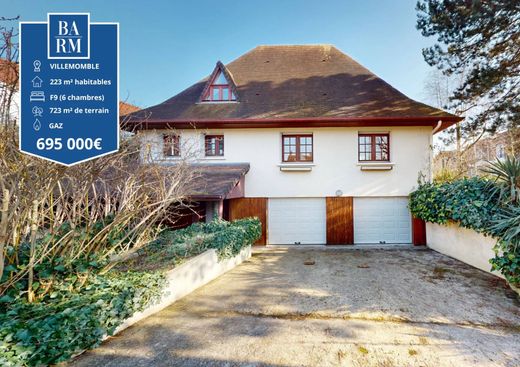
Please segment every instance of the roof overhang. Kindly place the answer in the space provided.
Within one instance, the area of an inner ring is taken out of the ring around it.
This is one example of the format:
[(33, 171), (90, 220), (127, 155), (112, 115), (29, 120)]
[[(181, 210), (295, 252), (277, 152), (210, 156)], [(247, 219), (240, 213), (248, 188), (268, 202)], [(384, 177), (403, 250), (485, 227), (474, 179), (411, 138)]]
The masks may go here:
[(250, 167), (249, 163), (218, 163), (208, 164), (192, 164), (188, 167), (193, 170), (194, 178), (187, 195), (192, 201), (217, 201), (226, 199), (239, 198), (244, 196), (245, 190), (245, 177)]
[(223, 128), (227, 129), (240, 128), (264, 128), (315, 127), (363, 127), (418, 126), (429, 126), (435, 129), (441, 120), (441, 125), (435, 132), (442, 131), (464, 118), (457, 116), (451, 115), (449, 116), (390, 117), (320, 117), (298, 118), (278, 118), (274, 119), (264, 118), (216, 119), (194, 119), (190, 120), (182, 119), (147, 119), (143, 121), (139, 121), (135, 120), (125, 121), (125, 129), (133, 131), (142, 130), (165, 129), (179, 129), (194, 128), (217, 129)]

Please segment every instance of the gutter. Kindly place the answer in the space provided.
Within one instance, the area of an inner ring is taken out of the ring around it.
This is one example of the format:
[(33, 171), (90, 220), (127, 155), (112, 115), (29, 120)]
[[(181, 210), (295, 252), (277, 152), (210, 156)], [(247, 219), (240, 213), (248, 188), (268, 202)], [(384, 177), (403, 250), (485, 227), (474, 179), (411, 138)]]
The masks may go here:
[[(143, 130), (161, 128), (269, 128), (304, 127), (344, 127), (389, 126), (430, 126), (435, 128), (435, 133), (463, 119), (458, 116), (444, 116), (441, 121), (437, 116), (406, 116), (404, 117), (324, 117), (264, 119), (260, 118), (208, 119), (194, 119), (190, 120), (182, 119), (145, 119), (140, 120), (135, 118), (131, 121), (126, 121), (127, 128), (138, 130)], [(441, 124), (439, 127), (439, 120)]]

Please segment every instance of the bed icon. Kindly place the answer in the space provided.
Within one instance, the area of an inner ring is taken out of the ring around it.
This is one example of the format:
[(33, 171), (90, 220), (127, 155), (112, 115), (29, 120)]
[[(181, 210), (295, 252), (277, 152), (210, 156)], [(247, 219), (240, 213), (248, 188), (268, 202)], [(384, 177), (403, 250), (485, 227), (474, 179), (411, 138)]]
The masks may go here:
[(30, 96), (30, 102), (45, 102), (45, 96), (43, 91), (31, 91)]

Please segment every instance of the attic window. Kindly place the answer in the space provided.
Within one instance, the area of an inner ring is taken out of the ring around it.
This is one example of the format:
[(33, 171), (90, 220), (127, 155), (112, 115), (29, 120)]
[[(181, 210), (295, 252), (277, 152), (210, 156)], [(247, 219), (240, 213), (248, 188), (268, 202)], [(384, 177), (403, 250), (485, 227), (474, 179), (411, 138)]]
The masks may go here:
[(236, 97), (231, 87), (229, 82), (223, 72), (219, 70), (213, 79), (202, 100), (208, 102), (215, 102), (236, 101)]

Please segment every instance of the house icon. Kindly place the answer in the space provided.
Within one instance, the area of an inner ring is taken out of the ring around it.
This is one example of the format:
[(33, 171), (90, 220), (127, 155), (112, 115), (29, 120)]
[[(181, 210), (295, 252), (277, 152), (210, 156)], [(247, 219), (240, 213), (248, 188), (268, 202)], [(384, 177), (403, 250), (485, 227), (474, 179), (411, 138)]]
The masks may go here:
[(40, 88), (42, 85), (43, 80), (39, 77), (37, 76), (32, 79), (32, 86), (35, 88)]

